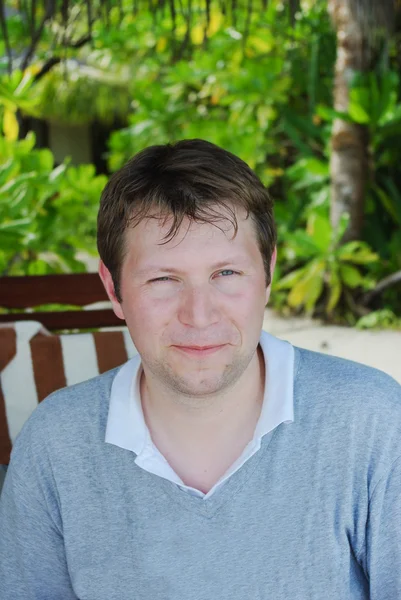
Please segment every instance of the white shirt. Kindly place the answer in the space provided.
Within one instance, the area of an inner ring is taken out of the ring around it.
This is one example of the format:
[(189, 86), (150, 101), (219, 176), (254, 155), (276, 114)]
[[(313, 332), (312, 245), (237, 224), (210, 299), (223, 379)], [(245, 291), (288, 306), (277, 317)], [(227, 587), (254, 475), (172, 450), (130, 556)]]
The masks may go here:
[(141, 368), (141, 360), (138, 354), (122, 366), (113, 381), (106, 430), (105, 441), (138, 454), (134, 462), (142, 469), (171, 481), (194, 495), (207, 499), (260, 448), (262, 437), (282, 423), (289, 423), (294, 421), (293, 394), (294, 347), (288, 342), (281, 340), (262, 330), (260, 340), (260, 344), (265, 362), (265, 391), (261, 413), (252, 440), (246, 447), (241, 455), (231, 466), (207, 494), (190, 486), (186, 486), (154, 444), (144, 418), (139, 387)]

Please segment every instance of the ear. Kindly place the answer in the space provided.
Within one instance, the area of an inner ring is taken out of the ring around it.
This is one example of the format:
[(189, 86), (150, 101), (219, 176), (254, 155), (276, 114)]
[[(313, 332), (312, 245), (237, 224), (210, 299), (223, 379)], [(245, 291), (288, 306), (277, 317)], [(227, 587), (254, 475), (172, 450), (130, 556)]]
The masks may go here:
[(270, 297), (272, 281), (273, 281), (273, 277), (277, 259), (277, 246), (275, 246), (274, 249), (271, 260), (270, 267), (271, 282), (267, 288), (266, 289), (266, 305), (268, 302)]
[(121, 305), (116, 297), (114, 285), (110, 272), (104, 264), (102, 260), (100, 260), (99, 265), (99, 275), (102, 281), (105, 288), (107, 294), (112, 304), (113, 310), (117, 317), (124, 320), (125, 318), (122, 309)]

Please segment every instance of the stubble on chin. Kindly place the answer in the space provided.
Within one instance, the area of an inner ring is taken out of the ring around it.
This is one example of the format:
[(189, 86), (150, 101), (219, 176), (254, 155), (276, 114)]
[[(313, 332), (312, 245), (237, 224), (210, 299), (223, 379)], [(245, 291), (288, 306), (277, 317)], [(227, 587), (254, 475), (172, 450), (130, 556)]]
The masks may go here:
[(222, 394), (227, 391), (238, 381), (249, 365), (253, 356), (253, 352), (252, 355), (239, 357), (230, 363), (223, 364), (219, 371), (213, 371), (213, 358), (210, 367), (204, 366), (199, 366), (198, 370), (196, 366), (181, 373), (183, 367), (179, 368), (169, 365), (167, 361), (154, 361), (148, 362), (148, 367), (153, 376), (163, 385), (179, 396), (185, 398), (185, 404), (192, 399), (195, 406), (200, 399)]

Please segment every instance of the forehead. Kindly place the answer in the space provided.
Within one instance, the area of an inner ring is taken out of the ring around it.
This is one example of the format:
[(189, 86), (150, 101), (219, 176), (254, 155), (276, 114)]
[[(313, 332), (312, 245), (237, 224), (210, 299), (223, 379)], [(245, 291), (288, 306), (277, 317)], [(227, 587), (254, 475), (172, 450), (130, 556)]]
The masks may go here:
[(181, 260), (188, 256), (200, 258), (209, 254), (214, 254), (215, 259), (217, 253), (235, 250), (237, 255), (241, 252), (245, 256), (250, 254), (259, 253), (255, 226), (251, 217), (247, 218), (245, 210), (238, 210), (235, 214), (237, 225), (236, 233), (232, 217), (222, 213), (221, 219), (216, 219), (210, 223), (196, 222), (185, 217), (178, 230), (173, 236), (169, 236), (173, 223), (173, 217), (163, 217), (155, 215), (145, 218), (136, 225), (125, 232), (125, 255), (127, 259), (133, 259), (137, 262), (152, 256), (173, 258), (177, 257)]

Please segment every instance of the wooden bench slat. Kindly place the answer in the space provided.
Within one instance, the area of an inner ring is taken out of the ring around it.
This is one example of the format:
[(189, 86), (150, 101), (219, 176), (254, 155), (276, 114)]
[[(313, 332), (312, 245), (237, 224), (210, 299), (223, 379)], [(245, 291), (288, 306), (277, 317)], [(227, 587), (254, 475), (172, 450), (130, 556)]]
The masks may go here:
[(98, 273), (80, 273), (78, 274), (65, 274), (30, 276), (8, 276), (0, 277), (0, 306), (6, 308), (25, 308), (38, 306), (44, 304), (55, 303), (82, 306), (101, 301), (107, 301), (108, 298)]
[(69, 329), (88, 329), (106, 327), (125, 326), (125, 322), (117, 317), (111, 309), (104, 309), (102, 310), (90, 310), (47, 312), (18, 313), (0, 314), (0, 323), (19, 321), (39, 321), (44, 327), (50, 331)]

